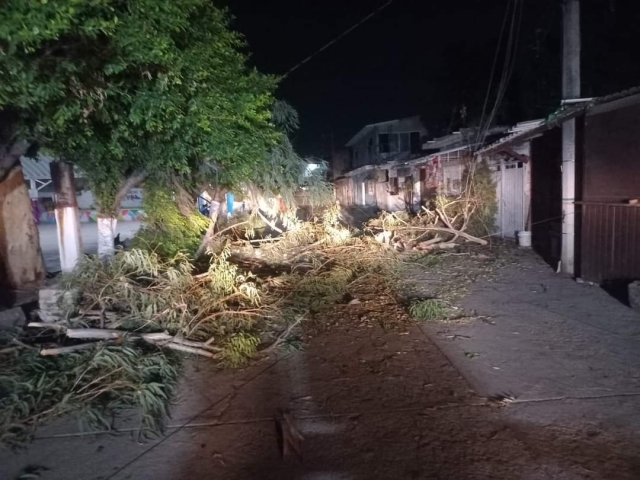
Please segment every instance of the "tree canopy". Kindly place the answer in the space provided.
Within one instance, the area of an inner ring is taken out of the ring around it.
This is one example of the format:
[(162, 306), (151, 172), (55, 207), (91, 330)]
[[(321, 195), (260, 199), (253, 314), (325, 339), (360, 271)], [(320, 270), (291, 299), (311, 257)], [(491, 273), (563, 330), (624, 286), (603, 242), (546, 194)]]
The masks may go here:
[(130, 180), (129, 186), (148, 175), (185, 174), (203, 163), (214, 168), (217, 181), (231, 185), (251, 177), (272, 146), (279, 143), (281, 137), (272, 120), (273, 92), (277, 80), (247, 67), (242, 36), (230, 29), (230, 17), (225, 10), (214, 7), (210, 0), (132, 0), (125, 2), (110, 0), (6, 0), (0, 12), (0, 110), (11, 117), (10, 142), (22, 139), (41, 145), (60, 157), (78, 164), (88, 175), (103, 209), (112, 209), (118, 190)]

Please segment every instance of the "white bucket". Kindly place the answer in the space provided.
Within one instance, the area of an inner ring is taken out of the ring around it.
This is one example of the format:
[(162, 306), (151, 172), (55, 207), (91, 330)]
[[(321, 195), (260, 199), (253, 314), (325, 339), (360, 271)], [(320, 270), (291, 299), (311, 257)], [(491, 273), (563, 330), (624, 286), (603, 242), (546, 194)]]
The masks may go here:
[(518, 243), (520, 247), (525, 248), (531, 248), (532, 244), (532, 237), (531, 232), (527, 231), (519, 231), (517, 237), (518, 235)]

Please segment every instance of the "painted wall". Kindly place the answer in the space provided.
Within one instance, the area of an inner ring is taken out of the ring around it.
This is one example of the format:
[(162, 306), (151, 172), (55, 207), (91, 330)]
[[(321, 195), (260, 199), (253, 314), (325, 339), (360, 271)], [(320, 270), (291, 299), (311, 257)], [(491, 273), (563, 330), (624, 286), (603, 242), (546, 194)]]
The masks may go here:
[[(122, 209), (138, 209), (142, 208), (142, 200), (143, 194), (141, 188), (132, 188), (122, 201), (120, 205)], [(95, 199), (91, 190), (82, 190), (77, 196), (78, 207), (81, 209), (91, 210), (96, 208)]]
[[(144, 217), (144, 211), (141, 209), (120, 209), (118, 217), (118, 221), (141, 221)], [(34, 211), (34, 215), (38, 224), (55, 224), (55, 215), (53, 211)], [(79, 217), (80, 223), (97, 223), (98, 214), (97, 210), (93, 209), (89, 210), (85, 209), (79, 211)]]

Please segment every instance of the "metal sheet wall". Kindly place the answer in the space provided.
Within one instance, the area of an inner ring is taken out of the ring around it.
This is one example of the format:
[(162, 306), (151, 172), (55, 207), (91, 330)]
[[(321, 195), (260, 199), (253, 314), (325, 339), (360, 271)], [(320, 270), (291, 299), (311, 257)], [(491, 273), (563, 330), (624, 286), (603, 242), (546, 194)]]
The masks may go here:
[(584, 279), (598, 283), (617, 280), (632, 280), (640, 278), (640, 206), (619, 204), (615, 205), (603, 203), (582, 203), (582, 216), (581, 275)]
[(635, 104), (587, 115), (585, 125), (584, 162), (582, 180), (583, 186), (581, 208), (580, 265), (582, 278), (598, 283), (612, 281), (640, 279), (640, 206), (625, 204), (625, 201), (640, 197), (640, 104)]

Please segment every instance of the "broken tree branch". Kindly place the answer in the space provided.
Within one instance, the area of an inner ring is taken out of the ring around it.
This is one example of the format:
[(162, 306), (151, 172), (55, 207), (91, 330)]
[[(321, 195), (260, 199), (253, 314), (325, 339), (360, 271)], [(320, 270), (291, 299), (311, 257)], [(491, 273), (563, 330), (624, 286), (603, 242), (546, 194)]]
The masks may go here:
[(261, 219), (271, 228), (281, 234), (285, 233), (284, 232), (284, 231), (276, 226), (275, 223), (267, 219), (265, 215), (263, 215), (260, 211), (260, 209), (256, 209), (256, 212)]
[(59, 347), (44, 349), (40, 351), (40, 356), (50, 356), (57, 355), (66, 354), (89, 349), (94, 348), (105, 345), (105, 343), (99, 342), (91, 342), (87, 343), (64, 347)]
[(473, 236), (465, 232), (454, 229), (444, 227), (430, 226), (423, 227), (402, 227), (398, 230), (412, 230), (435, 231), (449, 233), (453, 235), (458, 235), (472, 242), (477, 243), (481, 245), (486, 245), (489, 243), (487, 241), (481, 238)]
[(122, 201), (131, 189), (137, 187), (145, 180), (148, 175), (148, 172), (144, 170), (138, 170), (132, 174), (123, 182), (115, 196), (112, 208), (115, 212), (119, 209)]
[(170, 343), (163, 344), (164, 347), (178, 351), (204, 356), (212, 359), (217, 357), (217, 355), (209, 351), (194, 347), (172, 342), (168, 342)]
[(263, 350), (263, 352), (269, 352), (273, 350), (278, 346), (289, 336), (291, 332), (303, 319), (305, 315), (300, 315), (296, 320), (296, 321), (289, 325), (275, 340), (272, 345)]

